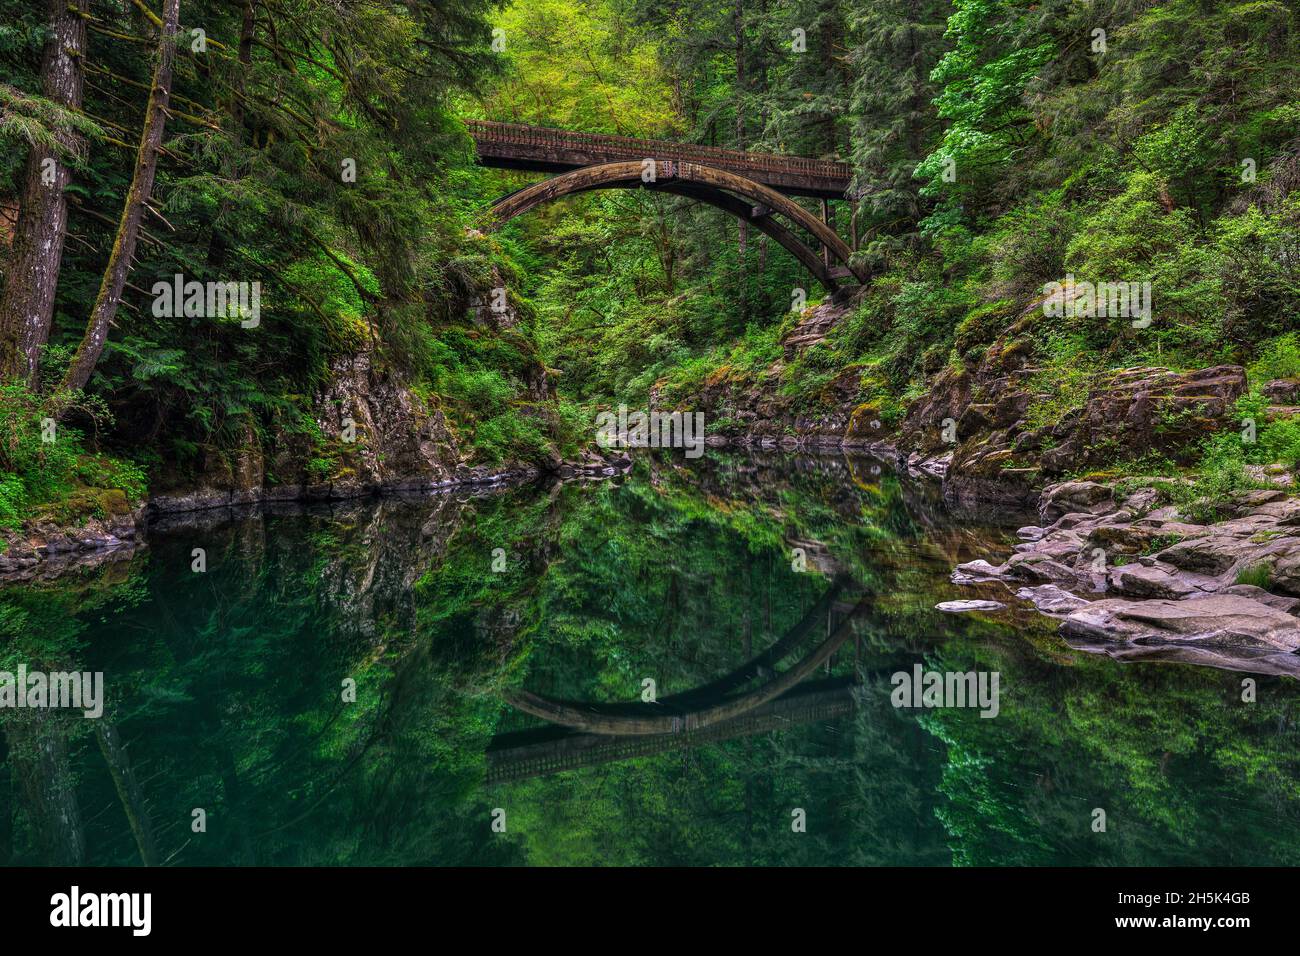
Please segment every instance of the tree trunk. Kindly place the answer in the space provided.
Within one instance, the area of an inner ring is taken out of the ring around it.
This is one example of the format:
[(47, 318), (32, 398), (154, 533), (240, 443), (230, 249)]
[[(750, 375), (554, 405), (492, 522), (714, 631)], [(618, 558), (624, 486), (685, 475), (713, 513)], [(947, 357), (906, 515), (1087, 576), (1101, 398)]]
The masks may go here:
[(101, 751), (107, 764), (144, 865), (156, 866), (160, 863), (157, 845), (144, 794), (136, 779), (134, 771), (115, 723), (107, 721), (98, 721), (96, 731)]
[(63, 383), (63, 390), (71, 391), (83, 388), (92, 374), (105, 346), (110, 326), (116, 314), (133, 259), (145, 206), (151, 196), (165, 127), (177, 40), (180, 0), (164, 0), (163, 19), (156, 66), (132, 182), (129, 190), (112, 250), (83, 339), (74, 356)]
[(47, 711), (33, 711), (23, 718), (9, 718), (5, 728), (12, 762), (21, 786), (23, 800), (41, 863), (54, 866), (79, 866), (85, 863), (85, 837), (83, 820), (75, 787), (75, 778), (67, 748), (68, 729), (66, 723)]
[[(0, 300), (0, 379), (24, 378), (33, 389), (37, 386), (39, 355), (49, 336), (64, 244), (67, 218), (65, 191), (72, 175), (66, 158), (84, 151), (84, 138), (77, 132), (62, 130), (54, 135), (59, 148), (36, 144), (29, 151), (19, 214), (5, 288)], [(52, 35), (45, 49), (41, 73), (43, 94), (57, 105), (74, 110), (82, 106), (84, 91), (84, 58), (86, 50), (86, 17), (89, 0), (47, 0)], [(53, 175), (47, 184), (47, 166)]]

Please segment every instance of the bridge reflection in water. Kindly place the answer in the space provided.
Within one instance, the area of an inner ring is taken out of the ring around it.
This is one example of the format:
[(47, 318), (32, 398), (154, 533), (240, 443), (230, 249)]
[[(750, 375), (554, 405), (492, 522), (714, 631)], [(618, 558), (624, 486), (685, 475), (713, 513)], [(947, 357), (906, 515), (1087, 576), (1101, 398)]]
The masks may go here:
[[(852, 637), (856, 641), (872, 603), (870, 596), (856, 593), (846, 596), (849, 581), (839, 578), (801, 620), (767, 650), (730, 673), (706, 685), (650, 703), (609, 704), (557, 701), (523, 690), (508, 692), (505, 699), (518, 710), (546, 721), (551, 726), (497, 735), (486, 752), (488, 785), (498, 784), (772, 731), (842, 716), (853, 710), (863, 675), (810, 680), (820, 667), (828, 667), (837, 651)], [(820, 637), (798, 661), (779, 674), (775, 667)]]

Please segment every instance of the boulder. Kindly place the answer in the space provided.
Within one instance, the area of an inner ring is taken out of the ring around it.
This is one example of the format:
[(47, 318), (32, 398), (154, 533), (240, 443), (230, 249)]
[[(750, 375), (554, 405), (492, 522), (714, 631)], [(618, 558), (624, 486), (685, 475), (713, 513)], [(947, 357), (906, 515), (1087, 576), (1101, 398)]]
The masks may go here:
[(1031, 602), (1040, 612), (1050, 615), (1058, 615), (1067, 614), (1090, 603), (1085, 599), (1066, 591), (1055, 585), (1050, 584), (1016, 590), (1016, 597)]
[(1068, 481), (1046, 486), (1039, 499), (1040, 520), (1047, 526), (1068, 514), (1103, 514), (1116, 510), (1113, 491), (1109, 485), (1090, 481)]
[[(1231, 650), (1281, 652), (1294, 655), (1300, 650), (1300, 620), (1280, 610), (1247, 596), (1221, 594), (1184, 600), (1144, 600), (1108, 599), (1092, 602), (1071, 612), (1062, 624), (1063, 633), (1072, 636), (1150, 646), (1192, 646)], [(1295, 662), (1300, 672), (1300, 656)]]
[(1132, 597), (1180, 599), (1198, 593), (1199, 589), (1194, 585), (1171, 570), (1155, 565), (1149, 566), (1138, 564), (1121, 566), (1113, 571), (1111, 576), (1115, 590), (1124, 595)]
[(1260, 390), (1262, 396), (1272, 405), (1280, 405), (1285, 406), (1300, 405), (1300, 378), (1290, 378), (1269, 381), (1262, 386)]

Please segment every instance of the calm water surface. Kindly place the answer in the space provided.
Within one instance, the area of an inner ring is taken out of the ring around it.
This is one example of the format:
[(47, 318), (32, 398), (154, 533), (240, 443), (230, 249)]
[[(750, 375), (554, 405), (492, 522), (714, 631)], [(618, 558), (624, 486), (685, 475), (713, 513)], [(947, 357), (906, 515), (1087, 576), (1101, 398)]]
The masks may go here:
[[(1007, 529), (948, 512), (932, 495), (859, 460), (715, 455), (697, 461), (643, 456), (626, 479), (238, 515), (210, 512), (153, 531), (147, 552), (108, 568), (0, 591), (0, 668), (103, 671), (108, 705), (100, 721), (52, 711), (0, 711), (0, 860), (15, 864), (738, 864), (1067, 865), (1300, 863), (1300, 696), (1291, 680), (1259, 677), (1257, 703), (1241, 702), (1241, 675), (1178, 664), (1122, 663), (1069, 648), (1050, 622), (1025, 609), (956, 617), (933, 610), (936, 602), (973, 595), (947, 583), (955, 562), (1006, 555), (1014, 541)], [(926, 670), (998, 672), (1001, 710), (990, 720), (974, 709), (895, 709), (889, 675), (920, 663)], [(205, 549), (207, 572), (193, 572), (193, 548)], [(1097, 807), (1106, 812), (1106, 832), (1093, 831)]]

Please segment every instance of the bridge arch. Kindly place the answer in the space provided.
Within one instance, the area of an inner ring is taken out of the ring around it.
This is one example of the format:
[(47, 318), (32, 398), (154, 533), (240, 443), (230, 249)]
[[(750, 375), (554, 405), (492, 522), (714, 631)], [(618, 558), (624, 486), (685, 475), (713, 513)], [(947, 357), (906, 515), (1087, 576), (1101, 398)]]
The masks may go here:
[(835, 607), (844, 582), (838, 580), (833, 587), (784, 638), (762, 655), (722, 679), (688, 693), (662, 699), (655, 705), (633, 705), (611, 709), (590, 703), (554, 700), (522, 689), (506, 692), (505, 701), (520, 711), (573, 730), (608, 736), (635, 736), (690, 733), (736, 719), (785, 694), (816, 671), (853, 633), (853, 622), (872, 605), (870, 595), (863, 595), (834, 629), (801, 660), (780, 674), (772, 674), (765, 683), (745, 693), (716, 699), (719, 694), (764, 673), (809, 635), (824, 615)]
[(755, 211), (756, 207), (780, 214), (806, 230), (861, 282), (866, 276), (851, 263), (852, 250), (827, 224), (776, 190), (729, 171), (697, 163), (664, 160), (657, 163), (655, 182), (642, 182), (643, 161), (610, 162), (579, 168), (528, 186), (498, 200), (491, 208), (494, 228), (542, 204), (565, 196), (602, 188), (647, 188), (676, 193), (708, 203), (752, 224), (792, 253), (831, 291), (839, 288), (834, 277), (815, 252), (783, 225)]

